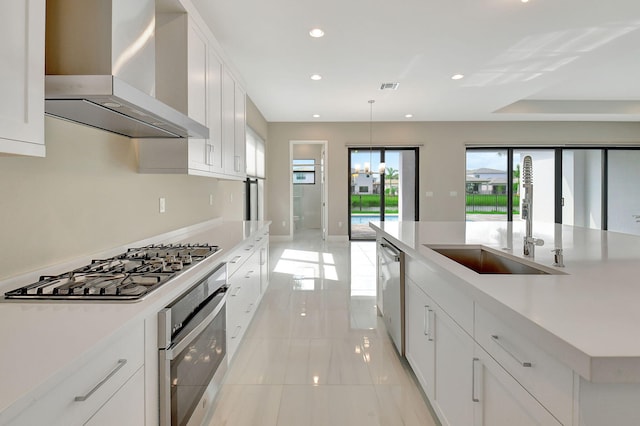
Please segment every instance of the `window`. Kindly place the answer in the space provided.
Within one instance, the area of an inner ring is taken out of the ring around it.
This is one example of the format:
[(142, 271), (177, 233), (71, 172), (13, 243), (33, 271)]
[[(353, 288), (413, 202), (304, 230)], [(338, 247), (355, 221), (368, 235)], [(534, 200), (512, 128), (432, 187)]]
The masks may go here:
[[(524, 156), (532, 157), (532, 177), (534, 206), (533, 221), (564, 224), (640, 235), (640, 194), (637, 190), (637, 184), (640, 180), (640, 147), (574, 146), (570, 147), (466, 148), (466, 217), (468, 221), (494, 220), (520, 221), (520, 196), (524, 195), (521, 171)], [(506, 191), (506, 202), (501, 198)]]
[(293, 159), (293, 184), (315, 184), (315, 161), (312, 159)]

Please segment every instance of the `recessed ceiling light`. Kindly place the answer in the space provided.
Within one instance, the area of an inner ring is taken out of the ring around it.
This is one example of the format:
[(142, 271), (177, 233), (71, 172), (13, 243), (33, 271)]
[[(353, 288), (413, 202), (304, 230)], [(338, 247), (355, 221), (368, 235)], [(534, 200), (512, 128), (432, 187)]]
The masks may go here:
[(321, 116), (318, 114), (313, 114), (312, 118), (313, 117), (314, 118), (318, 118)]
[(406, 113), (405, 118), (413, 118), (413, 114), (407, 114)]
[(312, 28), (314, 29), (310, 30), (309, 34), (311, 37), (318, 38), (323, 37), (325, 33), (324, 32), (322, 29), (318, 28)]
[(322, 76), (318, 74), (312, 74), (310, 78), (315, 81), (321, 80), (322, 78)]
[(120, 108), (122, 105), (118, 103), (114, 102), (104, 102), (102, 105), (108, 108)]
[(451, 77), (451, 79), (455, 80), (459, 80), (465, 77), (464, 76), (463, 74), (456, 74)]

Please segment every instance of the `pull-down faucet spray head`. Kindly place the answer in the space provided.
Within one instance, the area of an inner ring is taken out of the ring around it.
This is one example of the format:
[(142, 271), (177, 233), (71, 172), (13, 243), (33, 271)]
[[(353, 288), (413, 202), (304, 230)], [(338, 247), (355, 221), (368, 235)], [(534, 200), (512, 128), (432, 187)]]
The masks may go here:
[(522, 210), (521, 215), (522, 219), (526, 221), (526, 231), (524, 240), (523, 255), (533, 258), (535, 245), (544, 245), (544, 240), (532, 238), (532, 221), (533, 199), (533, 183), (532, 160), (530, 156), (525, 156), (523, 160), (522, 177), (524, 192), (524, 197), (522, 201)]

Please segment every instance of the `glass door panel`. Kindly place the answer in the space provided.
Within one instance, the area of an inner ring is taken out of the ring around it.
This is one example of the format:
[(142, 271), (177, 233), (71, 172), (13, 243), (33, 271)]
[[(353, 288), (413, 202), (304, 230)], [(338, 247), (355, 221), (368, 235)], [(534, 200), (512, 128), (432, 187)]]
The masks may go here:
[(602, 149), (563, 149), (562, 154), (562, 222), (569, 225), (585, 227), (593, 229), (602, 229)]
[(350, 209), (349, 213), (350, 219), (350, 239), (375, 239), (375, 232), (368, 225), (369, 221), (381, 220), (381, 180), (380, 171), (381, 153), (380, 149), (352, 149), (349, 152), (350, 182)]
[(637, 188), (640, 181), (640, 150), (616, 150), (610, 149), (608, 153), (608, 230), (632, 234), (640, 235), (640, 193)]
[[(507, 189), (508, 165), (508, 151), (504, 149), (489, 149), (485, 150), (473, 149), (468, 149), (466, 153), (466, 221), (508, 221), (508, 193)], [(514, 214), (518, 213), (518, 193), (514, 190)], [(514, 176), (514, 188), (517, 181)]]

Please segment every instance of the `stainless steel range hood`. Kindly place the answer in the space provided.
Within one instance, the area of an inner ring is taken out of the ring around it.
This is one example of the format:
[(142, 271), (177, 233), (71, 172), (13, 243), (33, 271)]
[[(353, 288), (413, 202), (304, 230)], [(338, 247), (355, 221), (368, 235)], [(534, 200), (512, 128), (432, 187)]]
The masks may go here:
[(134, 138), (209, 138), (209, 129), (185, 114), (155, 98), (155, 0), (47, 0), (45, 103), (46, 114)]

